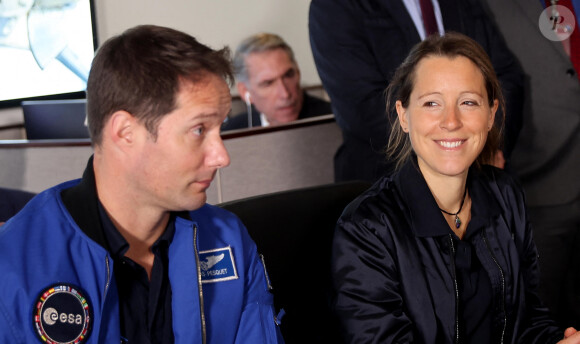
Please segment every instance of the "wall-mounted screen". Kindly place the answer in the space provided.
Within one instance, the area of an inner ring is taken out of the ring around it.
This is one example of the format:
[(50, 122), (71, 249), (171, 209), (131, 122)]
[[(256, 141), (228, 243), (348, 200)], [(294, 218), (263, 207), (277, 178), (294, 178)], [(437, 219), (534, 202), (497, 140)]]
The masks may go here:
[(93, 4), (91, 0), (1, 0), (0, 5), (0, 107), (17, 106), (26, 99), (83, 98), (92, 59), (96, 46), (96, 35)]

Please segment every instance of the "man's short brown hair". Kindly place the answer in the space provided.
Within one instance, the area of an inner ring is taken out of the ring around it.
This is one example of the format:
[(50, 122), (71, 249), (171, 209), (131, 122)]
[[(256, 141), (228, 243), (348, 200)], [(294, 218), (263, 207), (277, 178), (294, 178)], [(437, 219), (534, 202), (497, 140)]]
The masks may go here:
[(158, 123), (162, 117), (176, 108), (176, 96), (183, 82), (197, 83), (209, 74), (218, 75), (231, 85), (233, 81), (233, 76), (229, 49), (214, 50), (200, 43), (193, 37), (183, 32), (169, 28), (151, 25), (143, 25), (129, 29), (120, 35), (110, 38), (99, 48), (93, 61), (87, 85), (87, 110), (89, 130), (93, 146), (102, 144), (102, 131), (106, 122), (113, 113), (120, 110), (125, 110), (140, 120), (151, 134), (156, 135)]

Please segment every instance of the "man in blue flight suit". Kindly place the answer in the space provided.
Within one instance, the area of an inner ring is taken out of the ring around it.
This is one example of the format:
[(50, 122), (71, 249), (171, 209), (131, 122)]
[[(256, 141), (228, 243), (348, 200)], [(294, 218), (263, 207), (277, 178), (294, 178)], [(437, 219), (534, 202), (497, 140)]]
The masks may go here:
[(254, 243), (237, 217), (222, 209), (206, 204), (206, 191), (219, 168), (229, 165), (229, 158), (220, 136), (220, 126), (230, 109), (231, 99), (227, 82), (233, 80), (227, 50), (214, 51), (186, 34), (172, 29), (149, 25), (136, 27), (106, 41), (95, 56), (87, 85), (87, 116), (94, 152), (81, 179), (64, 183), (40, 193), (17, 215), (0, 228), (0, 343), (222, 343), (282, 343), (275, 317), (266, 273)]

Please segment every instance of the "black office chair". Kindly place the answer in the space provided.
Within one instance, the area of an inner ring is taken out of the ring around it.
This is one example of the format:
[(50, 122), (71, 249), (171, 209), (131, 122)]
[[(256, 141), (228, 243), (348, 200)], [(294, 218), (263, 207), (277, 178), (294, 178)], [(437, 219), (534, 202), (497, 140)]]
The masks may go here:
[(346, 205), (371, 185), (366, 182), (344, 182), (262, 195), (220, 204), (220, 206), (238, 215), (245, 225), (257, 245), (259, 252), (263, 254), (273, 289), (275, 307), (277, 312), (283, 309), (285, 314), (281, 321), (280, 327), (286, 343), (341, 343), (340, 331), (330, 307), (330, 292), (331, 288), (330, 269), (331, 243), (336, 222)]
[(0, 222), (4, 222), (13, 216), (24, 207), (29, 200), (35, 196), (35, 193), (15, 189), (5, 188), (0, 188)]

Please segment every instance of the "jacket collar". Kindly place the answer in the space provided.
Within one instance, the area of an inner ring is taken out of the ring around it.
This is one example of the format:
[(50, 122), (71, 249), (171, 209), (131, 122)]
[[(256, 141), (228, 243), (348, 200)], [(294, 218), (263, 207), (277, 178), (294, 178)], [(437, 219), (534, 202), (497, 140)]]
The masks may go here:
[[(405, 6), (403, 1), (382, 0), (380, 3), (383, 7), (389, 14), (388, 18), (397, 24), (401, 30), (401, 31), (405, 33), (405, 39), (412, 44), (422, 41), (410, 15)], [(375, 18), (377, 17), (382, 19), (386, 16), (383, 14), (378, 14)], [(367, 10), (371, 13), (377, 13), (377, 11), (370, 8)], [(370, 1), (369, 4), (373, 4), (373, 1)]]
[(464, 33), (469, 32), (466, 30), (465, 15), (467, 14), (462, 12), (459, 3), (453, 0), (439, 0), (439, 5), (441, 12), (443, 24), (444, 24), (445, 32), (455, 31)]
[[(415, 155), (394, 175), (394, 181), (401, 193), (410, 214), (410, 222), (413, 233), (419, 237), (432, 237), (448, 235), (451, 231), (428, 186), (419, 169)], [(471, 166), (468, 173), (467, 186), (472, 199), (471, 218), (467, 231), (472, 231), (489, 224), (492, 218), (500, 214), (500, 209), (492, 194), (490, 189), (486, 184), (487, 176), (475, 166)]]
[[(78, 184), (61, 192), (62, 201), (76, 223), (79, 227), (87, 236), (110, 252), (111, 250), (106, 239), (99, 211), (99, 203), (96, 186), (93, 164), (93, 155), (89, 159), (81, 180)], [(189, 212), (184, 211), (182, 212), (176, 212), (175, 215), (191, 221), (191, 217)]]
[(91, 156), (87, 164), (80, 183), (70, 188), (66, 189), (61, 192), (61, 197), (64, 204), (76, 223), (85, 234), (100, 245), (105, 248), (110, 252), (110, 249), (106, 242), (100, 219), (98, 207), (98, 200), (96, 188), (95, 177), (93, 167), (93, 156)]

